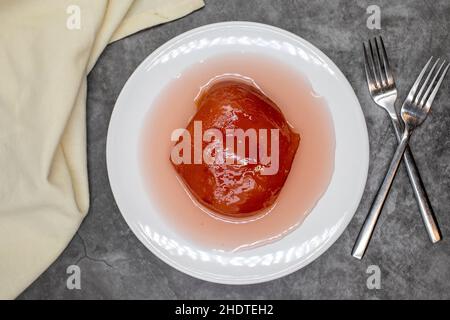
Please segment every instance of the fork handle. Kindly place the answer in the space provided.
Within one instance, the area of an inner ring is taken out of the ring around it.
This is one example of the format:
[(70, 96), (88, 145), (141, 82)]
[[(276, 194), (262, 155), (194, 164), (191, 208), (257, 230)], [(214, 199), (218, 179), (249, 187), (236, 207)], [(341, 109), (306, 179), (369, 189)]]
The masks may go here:
[(352, 252), (352, 256), (361, 260), (366, 250), (383, 207), (385, 201), (395, 176), (408, 143), (411, 131), (405, 130), (401, 138), (401, 140), (394, 154), (383, 182), (379, 189), (369, 212), (359, 234)]
[[(404, 161), (407, 171), (420, 211), (422, 219), (429, 237), (432, 243), (435, 243), (441, 240), (441, 234), (429, 200), (419, 173), (409, 146), (407, 146), (404, 156)], [(391, 117), (392, 123), (399, 143), (401, 139), (401, 125), (398, 118)]]

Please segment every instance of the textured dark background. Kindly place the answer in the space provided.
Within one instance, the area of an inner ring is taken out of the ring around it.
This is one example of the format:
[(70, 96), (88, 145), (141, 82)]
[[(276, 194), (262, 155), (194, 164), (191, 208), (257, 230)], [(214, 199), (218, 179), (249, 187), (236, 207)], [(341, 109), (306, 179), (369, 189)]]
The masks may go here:
[[(450, 2), (446, 0), (388, 1), (232, 0), (207, 0), (204, 8), (182, 19), (144, 31), (112, 44), (106, 49), (88, 78), (89, 88), (87, 104), (88, 130), (88, 161), (90, 176), (91, 204), (89, 213), (78, 232), (64, 252), (48, 270), (19, 297), (23, 299), (190, 299), (198, 298), (231, 299), (259, 298), (310, 299), (315, 298), (330, 299), (367, 298), (371, 299), (450, 298), (450, 75), (445, 81), (433, 106), (432, 114), (412, 138), (411, 146), (445, 238), (440, 244), (432, 245), (427, 237), (404, 168), (400, 169), (367, 254), (362, 262), (350, 257), (351, 248), (395, 147), (395, 139), (386, 114), (372, 103), (368, 94), (362, 67), (361, 42), (369, 37), (382, 33), (393, 66), (397, 72), (396, 78), (401, 100), (430, 55), (450, 57)], [(205, 24), (231, 20), (255, 21), (280, 27), (299, 35), (319, 48), (333, 60), (348, 78), (360, 101), (367, 122), (371, 152), (369, 177), (363, 199), (355, 216), (347, 229), (333, 246), (319, 258), (301, 270), (283, 278), (263, 284), (243, 286), (227, 286), (205, 282), (180, 273), (159, 260), (140, 243), (125, 223), (114, 201), (107, 177), (105, 149), (108, 122), (116, 99), (126, 80), (143, 59), (166, 41), (183, 32)], [(66, 267), (72, 264), (79, 264), (82, 273), (81, 290), (67, 290), (66, 285)], [(381, 7), (381, 30), (369, 30), (366, 26), (366, 7), (375, 3)], [(366, 284), (366, 268), (373, 263), (381, 268), (381, 290), (368, 290)]]

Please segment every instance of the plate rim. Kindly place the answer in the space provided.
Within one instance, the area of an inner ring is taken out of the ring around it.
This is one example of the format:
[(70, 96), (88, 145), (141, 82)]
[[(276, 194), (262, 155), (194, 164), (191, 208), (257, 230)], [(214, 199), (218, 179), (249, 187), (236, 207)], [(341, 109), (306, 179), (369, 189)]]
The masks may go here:
[[(108, 126), (106, 144), (106, 162), (108, 179), (115, 202), (122, 216), (133, 233), (146, 248), (157, 257), (170, 266), (186, 275), (202, 280), (215, 283), (231, 285), (246, 285), (266, 282), (280, 278), (290, 274), (303, 268), (318, 258), (332, 246), (341, 236), (348, 226), (356, 212), (363, 196), (368, 175), (370, 149), (367, 125), (361, 106), (354, 90), (347, 78), (336, 64), (322, 51), (311, 43), (295, 33), (286, 30), (269, 24), (246, 21), (228, 21), (208, 24), (188, 30), (165, 42), (147, 56), (133, 71), (123, 86), (117, 98), (112, 111)], [(175, 261), (168, 255), (164, 254), (161, 250), (152, 243), (146, 240), (139, 232), (135, 232), (135, 222), (131, 221), (123, 212), (122, 207), (117, 200), (117, 191), (112, 182), (111, 173), (111, 162), (112, 127), (117, 117), (117, 104), (132, 81), (136, 74), (136, 70), (143, 68), (146, 64), (153, 60), (166, 50), (184, 38), (206, 31), (224, 27), (254, 27), (268, 30), (272, 32), (276, 32), (300, 42), (309, 48), (315, 50), (328, 65), (334, 66), (338, 76), (343, 80), (343, 85), (350, 91), (355, 102), (360, 108), (357, 116), (363, 125), (363, 134), (364, 150), (362, 150), (364, 161), (364, 174), (358, 194), (355, 202), (351, 207), (350, 213), (343, 215), (343, 221), (341, 227), (330, 238), (326, 243), (305, 259), (274, 272), (269, 272), (262, 276), (241, 278), (229, 277), (212, 276), (208, 273), (198, 272)]]

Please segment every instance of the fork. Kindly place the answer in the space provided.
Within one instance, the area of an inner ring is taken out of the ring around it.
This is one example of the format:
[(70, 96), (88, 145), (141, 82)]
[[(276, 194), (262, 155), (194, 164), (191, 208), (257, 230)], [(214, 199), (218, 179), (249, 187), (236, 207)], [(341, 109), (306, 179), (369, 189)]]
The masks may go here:
[[(365, 65), (366, 77), (370, 94), (376, 104), (383, 108), (389, 115), (392, 121), (396, 136), (399, 143), (401, 138), (402, 126), (396, 112), (395, 105), (397, 98), (397, 90), (392, 70), (389, 63), (383, 40), (380, 35), (379, 40), (374, 37), (373, 43), (369, 39), (369, 54), (367, 53), (365, 44), (363, 42), (363, 48), (365, 60)], [(437, 222), (433, 212), (421, 178), (410, 149), (407, 145), (404, 157), (404, 161), (417, 203), (418, 203), (422, 219), (431, 242), (435, 243), (441, 240), (441, 236)]]
[(435, 62), (422, 83), (422, 79), (426, 72), (433, 58), (431, 57), (425, 65), (411, 89), (401, 109), (401, 117), (404, 123), (404, 129), (400, 141), (389, 166), (387, 173), (379, 190), (356, 241), (352, 254), (356, 258), (361, 259), (365, 252), (386, 198), (395, 176), (411, 135), (414, 130), (423, 123), (429, 112), (433, 101), (446, 74), (450, 65), (443, 61), (436, 72), (435, 71), (440, 59)]

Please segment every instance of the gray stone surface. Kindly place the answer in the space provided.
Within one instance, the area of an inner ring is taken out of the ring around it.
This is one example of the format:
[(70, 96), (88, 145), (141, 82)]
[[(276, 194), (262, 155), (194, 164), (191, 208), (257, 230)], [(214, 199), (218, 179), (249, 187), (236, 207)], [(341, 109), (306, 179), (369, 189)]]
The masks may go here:
[[(233, 299), (257, 298), (310, 299), (316, 298), (331, 299), (450, 298), (450, 76), (443, 85), (430, 117), (412, 139), (411, 146), (439, 221), (445, 240), (435, 246), (430, 243), (425, 232), (404, 168), (400, 170), (365, 259), (359, 262), (350, 256), (351, 248), (395, 147), (395, 140), (386, 114), (370, 101), (362, 68), (361, 41), (380, 33), (384, 36), (402, 99), (421, 67), (431, 54), (450, 57), (449, 25), (450, 5), (449, 0), (387, 1), (330, 1), (208, 0), (204, 8), (180, 20), (144, 31), (110, 45), (105, 51), (89, 76), (89, 90), (87, 103), (88, 125), (88, 161), (90, 176), (91, 205), (89, 214), (68, 247), (46, 272), (21, 295), (20, 299), (192, 299), (196, 298)], [(124, 83), (140, 62), (156, 48), (180, 33), (205, 24), (231, 20), (255, 21), (274, 25), (296, 33), (322, 50), (337, 64), (348, 78), (360, 101), (368, 126), (371, 152), (369, 177), (363, 199), (355, 216), (347, 229), (338, 240), (325, 254), (303, 269), (281, 279), (257, 285), (237, 286), (219, 285), (198, 280), (178, 272), (158, 259), (141, 244), (127, 226), (115, 204), (108, 181), (105, 159), (105, 146), (108, 122), (116, 99)], [(366, 29), (366, 6), (376, 2), (381, 7), (382, 31)], [(66, 267), (77, 263), (82, 269), (82, 290), (66, 290)], [(381, 268), (382, 289), (369, 291), (366, 286), (366, 268), (374, 264)]]

